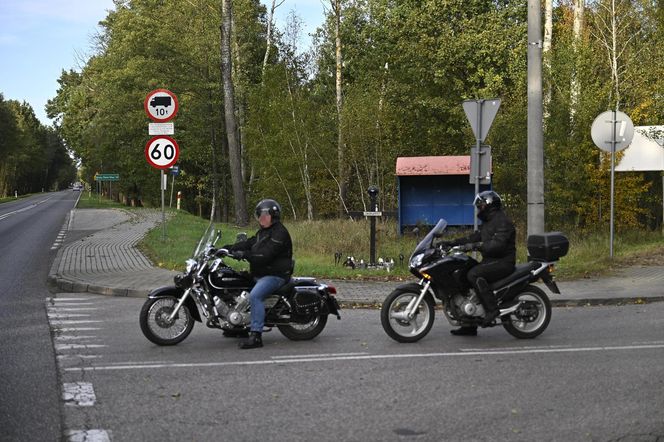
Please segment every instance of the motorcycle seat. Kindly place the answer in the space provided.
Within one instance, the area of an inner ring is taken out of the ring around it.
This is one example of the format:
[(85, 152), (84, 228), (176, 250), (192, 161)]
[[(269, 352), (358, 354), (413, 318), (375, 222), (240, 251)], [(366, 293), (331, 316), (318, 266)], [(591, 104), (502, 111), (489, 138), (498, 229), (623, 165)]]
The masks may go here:
[(301, 286), (308, 286), (315, 285), (315, 278), (311, 277), (293, 277), (278, 289), (274, 294), (283, 295), (287, 295), (292, 291), (294, 287)]
[(491, 283), (490, 286), (492, 290), (496, 290), (524, 276), (525, 276), (533, 270), (539, 267), (538, 263), (532, 261), (524, 264), (517, 264), (514, 271), (508, 276), (497, 281)]

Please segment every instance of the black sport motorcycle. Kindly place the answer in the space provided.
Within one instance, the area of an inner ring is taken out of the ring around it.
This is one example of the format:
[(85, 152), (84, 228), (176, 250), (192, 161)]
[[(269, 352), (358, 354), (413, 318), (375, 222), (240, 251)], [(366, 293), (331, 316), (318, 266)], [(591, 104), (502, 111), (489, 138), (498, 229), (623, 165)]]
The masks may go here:
[[(175, 285), (155, 289), (149, 295), (141, 310), (139, 319), (141, 330), (147, 339), (158, 345), (174, 345), (184, 340), (193, 329), (194, 321), (205, 322), (208, 327), (237, 333), (247, 331), (250, 323), (250, 309), (248, 295), (255, 282), (249, 273), (234, 270), (224, 262), (224, 256), (234, 257), (228, 251), (213, 247), (221, 236), (221, 231), (215, 232), (211, 223), (195, 250), (192, 258), (186, 261), (186, 271), (174, 278)], [(338, 303), (335, 298), (336, 290), (333, 286), (319, 283), (313, 278), (301, 277), (291, 279), (274, 293), (265, 299), (265, 326), (278, 328), (283, 335), (292, 340), (309, 340), (319, 335), (325, 327), (330, 313), (340, 319)]]
[[(417, 246), (409, 261), (410, 271), (421, 281), (398, 286), (383, 302), (381, 313), (381, 323), (386, 333), (398, 342), (415, 342), (426, 336), (431, 329), (434, 321), (435, 298), (442, 302), (444, 314), (452, 326), (482, 326), (485, 311), (478, 296), (466, 278), (468, 271), (479, 263), (466, 254), (463, 247), (445, 247), (435, 241), (444, 234), (447, 222), (442, 218)], [(537, 337), (546, 329), (550, 321), (552, 310), (549, 298), (543, 290), (532, 284), (540, 280), (555, 294), (561, 293), (553, 279), (554, 263), (567, 253), (569, 246), (567, 238), (558, 231), (537, 235), (529, 235), (527, 242), (529, 261), (524, 264), (517, 264), (513, 273), (506, 277), (490, 284), (500, 310), (500, 316), (488, 326), (502, 325), (507, 332), (517, 338), (525, 339)]]

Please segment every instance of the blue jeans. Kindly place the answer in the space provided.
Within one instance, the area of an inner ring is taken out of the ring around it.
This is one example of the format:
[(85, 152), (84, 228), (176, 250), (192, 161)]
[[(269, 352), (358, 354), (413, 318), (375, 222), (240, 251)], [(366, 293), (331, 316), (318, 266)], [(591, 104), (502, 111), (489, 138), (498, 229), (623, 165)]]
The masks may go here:
[(264, 302), (265, 298), (273, 293), (287, 282), (286, 279), (275, 276), (265, 276), (256, 279), (256, 283), (249, 294), (249, 298), (251, 309), (251, 320), (250, 331), (259, 333), (263, 331), (265, 316), (265, 311)]

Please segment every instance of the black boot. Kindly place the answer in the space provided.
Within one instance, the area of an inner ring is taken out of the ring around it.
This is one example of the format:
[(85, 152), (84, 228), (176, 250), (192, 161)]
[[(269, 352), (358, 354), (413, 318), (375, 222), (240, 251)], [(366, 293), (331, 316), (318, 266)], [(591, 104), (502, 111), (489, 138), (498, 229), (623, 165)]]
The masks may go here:
[(463, 326), (461, 327), (450, 331), (451, 334), (457, 336), (477, 336), (477, 327), (473, 326)]
[(249, 335), (248, 339), (240, 344), (239, 347), (241, 349), (251, 349), (256, 348), (263, 347), (262, 338), (262, 332), (255, 332), (251, 331)]
[(491, 324), (499, 315), (499, 310), (496, 301), (488, 283), (484, 278), (481, 277), (476, 280), (476, 285), (478, 289), (478, 295), (485, 309), (485, 316), (482, 325), (487, 326)]
[(233, 338), (246, 338), (249, 336), (249, 332), (245, 329), (231, 329), (227, 330), (223, 330), (223, 333), (222, 333), (224, 337)]

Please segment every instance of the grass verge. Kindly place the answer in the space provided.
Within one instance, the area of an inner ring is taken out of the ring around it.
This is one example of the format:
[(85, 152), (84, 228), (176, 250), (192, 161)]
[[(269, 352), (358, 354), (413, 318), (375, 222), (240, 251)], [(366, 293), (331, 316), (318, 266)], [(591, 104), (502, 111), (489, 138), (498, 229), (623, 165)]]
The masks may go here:
[[(360, 259), (369, 260), (369, 223), (365, 221), (337, 220), (322, 221), (284, 222), (293, 238), (296, 275), (326, 278), (359, 279), (409, 279), (408, 260), (419, 238), (411, 236), (398, 236), (395, 222), (377, 222), (377, 235), (376, 256), (395, 260), (395, 267), (390, 273), (385, 270), (351, 269), (335, 262), (335, 253), (341, 253), (342, 263), (349, 256), (354, 256), (358, 263)], [(621, 266), (634, 265), (660, 265), (664, 260), (664, 237), (660, 232), (646, 231), (631, 231), (614, 235), (614, 260), (609, 258), (609, 242), (608, 233), (581, 234), (569, 233), (570, 252), (558, 262), (556, 274), (560, 280), (593, 277), (610, 273)], [(172, 212), (172, 216), (167, 222), (167, 239), (162, 241), (162, 228), (158, 227), (149, 232), (139, 246), (146, 255), (161, 267), (179, 271), (183, 270), (185, 260), (190, 257), (198, 241), (208, 225), (208, 221), (184, 212)], [(214, 227), (222, 230), (222, 238), (217, 246), (233, 243), (237, 233), (242, 231), (252, 236), (258, 227), (255, 222), (245, 229), (227, 224), (218, 224)], [(517, 246), (519, 263), (527, 260), (525, 243), (521, 241)], [(239, 269), (247, 269), (247, 263), (229, 260), (230, 264)], [(403, 255), (403, 262), (398, 256)]]

